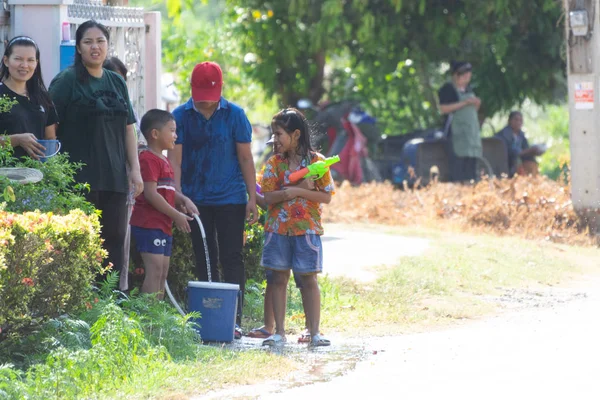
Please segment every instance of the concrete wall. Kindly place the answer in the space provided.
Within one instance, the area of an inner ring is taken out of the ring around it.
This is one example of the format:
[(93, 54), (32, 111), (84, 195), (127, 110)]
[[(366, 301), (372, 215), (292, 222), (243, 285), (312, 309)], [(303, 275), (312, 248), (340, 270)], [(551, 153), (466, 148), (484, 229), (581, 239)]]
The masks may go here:
[[(60, 46), (62, 38), (62, 22), (79, 23), (86, 19), (70, 18), (68, 14), (68, 6), (73, 4), (73, 0), (8, 0), (11, 7), (10, 36), (11, 38), (17, 35), (26, 35), (31, 37), (39, 44), (43, 79), (47, 86), (60, 70)], [(161, 103), (161, 16), (159, 12), (144, 13), (144, 23), (146, 27), (144, 38), (143, 70), (144, 78), (143, 87), (137, 90), (143, 95), (142, 106), (145, 110), (160, 107)], [(124, 33), (127, 25), (118, 20), (103, 21), (99, 21), (116, 28), (118, 35), (115, 39), (115, 46), (120, 55), (124, 53), (125, 47), (125, 38)], [(117, 1), (122, 5), (126, 5), (127, 1)]]
[(74, 0), (9, 0), (9, 5), (13, 6), (11, 10), (11, 37), (18, 35), (27, 35), (33, 38), (37, 42), (40, 49), (40, 57), (44, 82), (48, 85), (55, 75), (59, 72), (60, 64), (60, 43), (62, 39), (61, 26), (62, 22), (67, 20), (67, 5), (72, 4)]
[(161, 104), (161, 59), (162, 55), (161, 38), (161, 16), (160, 12), (146, 12), (144, 15), (144, 23), (146, 24), (145, 45), (144, 85), (145, 87), (145, 109), (148, 110), (155, 108), (159, 108)]
[[(600, 220), (599, 216), (600, 204), (600, 0), (585, 0), (578, 4), (577, 0), (565, 0), (567, 33), (568, 79), (571, 165), (572, 195), (573, 204), (576, 211), (589, 225), (592, 231), (600, 233)], [(591, 37), (570, 37), (569, 11), (582, 4), (588, 9), (593, 29)], [(593, 96), (592, 102), (587, 96)]]

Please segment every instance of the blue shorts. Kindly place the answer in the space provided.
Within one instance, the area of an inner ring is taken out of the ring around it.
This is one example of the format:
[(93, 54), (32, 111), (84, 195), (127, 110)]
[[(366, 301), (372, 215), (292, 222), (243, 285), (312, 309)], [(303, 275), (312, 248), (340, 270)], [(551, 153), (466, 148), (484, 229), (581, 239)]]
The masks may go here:
[(309, 234), (298, 236), (286, 236), (268, 232), (265, 238), (265, 242), (262, 255), (262, 264), (265, 268), (280, 271), (292, 269), (295, 275), (304, 275), (322, 272), (323, 254), (320, 236), (315, 234)]
[(158, 254), (170, 257), (172, 250), (172, 236), (165, 234), (161, 229), (151, 229), (131, 226), (131, 233), (136, 243), (137, 250), (141, 253), (145, 253)]
[[(269, 284), (273, 283), (273, 270), (271, 269), (265, 269), (265, 278), (267, 282), (267, 284)], [(302, 281), (298, 274), (293, 274), (294, 279), (296, 287), (296, 288), (301, 289), (302, 289)]]

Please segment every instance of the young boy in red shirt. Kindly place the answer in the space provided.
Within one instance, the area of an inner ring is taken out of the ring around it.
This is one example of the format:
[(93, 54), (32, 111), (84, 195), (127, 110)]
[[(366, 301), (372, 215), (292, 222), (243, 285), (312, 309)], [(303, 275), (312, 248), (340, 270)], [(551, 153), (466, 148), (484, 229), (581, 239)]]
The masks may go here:
[(164, 150), (173, 149), (177, 137), (175, 120), (169, 112), (156, 109), (148, 111), (142, 118), (140, 128), (148, 143), (148, 148), (140, 153), (139, 158), (141, 174), (144, 182), (144, 191), (137, 198), (130, 222), (131, 230), (145, 267), (145, 277), (141, 292), (146, 293), (156, 293), (159, 300), (164, 297), (165, 281), (167, 277), (172, 247), (172, 222), (181, 230), (188, 233), (191, 231), (188, 221), (193, 220), (190, 216), (177, 210), (176, 206), (182, 210), (191, 214), (198, 214), (198, 210), (192, 201), (175, 190), (173, 169), (168, 159), (162, 154)]

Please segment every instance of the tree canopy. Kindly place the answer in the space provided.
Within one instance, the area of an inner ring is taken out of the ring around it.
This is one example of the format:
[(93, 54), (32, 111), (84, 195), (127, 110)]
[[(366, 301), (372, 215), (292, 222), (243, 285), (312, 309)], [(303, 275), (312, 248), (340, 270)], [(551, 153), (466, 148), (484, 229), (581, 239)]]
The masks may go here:
[[(168, 0), (171, 17), (185, 16), (189, 24), (169, 24), (167, 35), (163, 38), (167, 64), (178, 72), (185, 68), (188, 75), (194, 63), (209, 58), (223, 62), (227, 70), (227, 86), (240, 85), (247, 89), (258, 84), (270, 99), (274, 95), (281, 106), (296, 104), (298, 99), (306, 97), (316, 102), (324, 99), (356, 98), (382, 122), (386, 133), (395, 134), (435, 125), (439, 119), (436, 91), (448, 77), (446, 73), (449, 61), (455, 59), (469, 60), (474, 66), (473, 90), (483, 99), (482, 113), (484, 117), (519, 105), (527, 98), (541, 104), (564, 100), (565, 92), (564, 24), (560, 0), (397, 0), (297, 0), (283, 1), (243, 0), (212, 0), (200, 5), (192, 1), (177, 2)], [(207, 12), (213, 19), (207, 22)]]

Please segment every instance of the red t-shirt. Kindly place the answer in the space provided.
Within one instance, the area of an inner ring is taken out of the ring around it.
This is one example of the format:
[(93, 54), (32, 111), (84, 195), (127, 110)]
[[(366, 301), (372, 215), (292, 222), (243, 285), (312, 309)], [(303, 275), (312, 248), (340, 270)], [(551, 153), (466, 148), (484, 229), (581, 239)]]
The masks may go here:
[[(170, 163), (167, 159), (160, 157), (149, 151), (142, 151), (139, 156), (140, 169), (143, 182), (157, 182), (157, 191), (170, 205), (174, 207), (175, 199), (174, 172)], [(130, 222), (130, 225), (143, 228), (154, 229), (161, 229), (165, 234), (172, 235), (172, 219), (168, 216), (160, 212), (147, 202), (143, 192), (136, 199)]]

